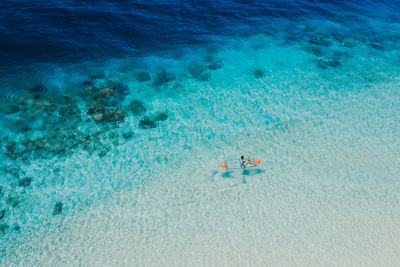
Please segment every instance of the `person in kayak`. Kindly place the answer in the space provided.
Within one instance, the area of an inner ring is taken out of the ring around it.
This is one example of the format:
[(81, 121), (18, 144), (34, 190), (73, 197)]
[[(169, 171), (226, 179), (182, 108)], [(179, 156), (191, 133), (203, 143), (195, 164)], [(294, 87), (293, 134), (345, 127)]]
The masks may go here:
[(257, 158), (256, 158), (253, 160), (246, 158), (243, 156), (241, 156), (239, 160), (239, 165), (237, 168), (237, 159), (231, 160), (226, 161), (220, 164), (221, 167), (224, 168), (228, 169), (228, 165), (230, 166), (229, 168), (234, 169), (238, 168), (242, 169), (242, 174), (247, 166), (250, 165), (254, 165), (250, 167), (254, 167), (261, 163), (261, 160)]
[(241, 156), (240, 161), (240, 166), (242, 170), (242, 174), (244, 171), (246, 166), (251, 165), (256, 165), (260, 163), (261, 161), (258, 159), (251, 160), (248, 158), (243, 157), (245, 156)]
[(243, 156), (241, 156), (240, 165), (240, 166), (242, 170), (242, 172), (243, 172), (245, 168), (248, 164), (252, 164), (252, 161), (250, 159), (246, 158)]

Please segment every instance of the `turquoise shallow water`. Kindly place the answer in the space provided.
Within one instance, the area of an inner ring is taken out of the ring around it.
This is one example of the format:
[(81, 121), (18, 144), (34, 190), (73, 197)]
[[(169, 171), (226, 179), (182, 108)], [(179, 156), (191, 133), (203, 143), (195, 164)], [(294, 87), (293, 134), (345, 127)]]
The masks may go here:
[[(366, 44), (366, 34), (339, 34), (340, 24), (315, 21), (294, 25), (290, 34), (281, 36), (261, 33), (220, 39), (209, 45), (181, 48), (150, 56), (109, 59), (69, 65), (40, 65), (37, 77), (45, 77), (47, 90), (54, 96), (67, 93), (82, 114), (80, 122), (69, 112), (65, 120), (51, 123), (51, 116), (29, 122), (29, 130), (14, 131), (21, 125), (21, 112), (2, 114), (3, 140), (1, 205), (7, 208), (2, 223), (1, 264), (5, 266), (64, 265), (208, 266), (279, 265), (343, 265), (392, 266), (399, 262), (400, 146), (400, 90), (400, 61), (397, 43), (389, 38), (372, 46)], [(134, 99), (142, 101), (147, 111), (138, 115), (129, 110), (121, 121), (96, 123), (92, 114), (87, 114), (88, 104), (84, 94), (97, 94), (85, 86), (104, 88), (109, 80), (121, 82), (128, 87), (121, 102), (122, 110)], [(17, 154), (24, 141), (50, 135), (47, 125), (61, 125), (51, 132), (67, 136), (63, 145), (78, 142), (66, 151), (57, 150), (54, 144), (43, 153), (40, 149), (25, 159), (21, 156), (10, 157), (10, 142), (17, 142), (11, 152)], [(261, 166), (244, 173), (222, 170), (218, 164), (227, 159), (251, 152), (263, 161)], [(157, 121), (157, 128), (141, 129), (140, 122), (146, 114), (153, 120), (160, 111), (168, 113), (168, 119)], [(5, 78), (5, 87), (30, 81), (32, 73), (18, 73)], [(43, 109), (47, 104), (28, 95), (24, 105)], [(390, 29), (395, 33), (399, 25), (373, 23), (375, 31)], [(138, 81), (138, 72), (150, 73), (150, 81)], [(18, 185), (24, 176), (33, 179), (28, 186)], [(16, 91), (6, 95), (7, 100), (27, 93)], [(56, 103), (55, 113), (60, 114), (63, 103), (50, 99)], [(57, 201), (63, 204), (59, 215), (56, 211)], [(73, 130), (67, 128), (68, 123), (75, 124)]]

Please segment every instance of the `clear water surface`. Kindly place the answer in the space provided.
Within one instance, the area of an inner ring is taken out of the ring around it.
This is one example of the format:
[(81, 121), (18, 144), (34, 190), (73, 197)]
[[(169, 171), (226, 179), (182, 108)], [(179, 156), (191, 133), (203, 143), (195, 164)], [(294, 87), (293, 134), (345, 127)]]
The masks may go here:
[[(18, 1), (3, 1), (0, 5), (0, 145), (0, 266), (188, 266), (318, 266), (329, 265), (360, 266), (395, 266), (400, 260), (400, 106), (400, 1), (168, 1)], [(225, 170), (218, 166), (223, 160), (251, 153), (262, 160), (260, 167), (245, 171)]]

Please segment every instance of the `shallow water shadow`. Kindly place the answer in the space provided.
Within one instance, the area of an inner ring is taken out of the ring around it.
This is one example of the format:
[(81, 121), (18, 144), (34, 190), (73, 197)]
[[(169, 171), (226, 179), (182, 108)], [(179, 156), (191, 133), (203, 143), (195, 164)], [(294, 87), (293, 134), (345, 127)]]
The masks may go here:
[(249, 176), (251, 175), (255, 175), (264, 173), (267, 171), (260, 169), (246, 169), (248, 170), (244, 170), (243, 175)]
[(233, 176), (232, 175), (233, 171), (228, 171), (224, 172), (221, 176), (221, 177), (227, 179), (231, 179), (235, 177)]

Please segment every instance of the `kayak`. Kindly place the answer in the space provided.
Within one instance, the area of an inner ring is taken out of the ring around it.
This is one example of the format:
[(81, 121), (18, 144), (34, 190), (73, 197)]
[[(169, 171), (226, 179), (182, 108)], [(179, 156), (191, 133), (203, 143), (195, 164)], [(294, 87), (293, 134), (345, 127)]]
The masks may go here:
[[(220, 164), (220, 167), (228, 169), (243, 169), (242, 165), (241, 167), (242, 160), (240, 159), (229, 159), (224, 162)], [(255, 158), (246, 164), (245, 168), (249, 168), (256, 167), (261, 163), (261, 160), (257, 158)]]

